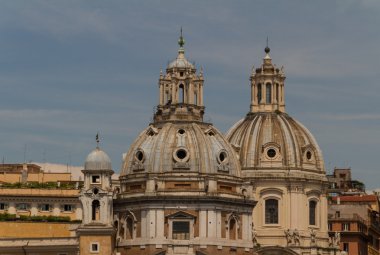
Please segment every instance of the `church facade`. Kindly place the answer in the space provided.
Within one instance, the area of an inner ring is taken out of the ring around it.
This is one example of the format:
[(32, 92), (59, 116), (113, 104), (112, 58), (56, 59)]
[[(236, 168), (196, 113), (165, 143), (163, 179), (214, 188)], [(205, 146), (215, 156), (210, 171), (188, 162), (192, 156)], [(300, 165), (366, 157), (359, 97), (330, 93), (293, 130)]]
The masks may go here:
[[(113, 205), (106, 214), (113, 213), (113, 222), (108, 221), (104, 228), (114, 227), (109, 233), (115, 241), (110, 243), (117, 254), (169, 254), (301, 254), (337, 254), (338, 236), (329, 239), (327, 225), (327, 205), (326, 192), (327, 182), (322, 153), (315, 139), (308, 129), (285, 112), (285, 72), (273, 64), (267, 46), (262, 65), (251, 72), (251, 99), (249, 113), (232, 127), (224, 137), (213, 125), (202, 120), (205, 110), (203, 90), (204, 82), (203, 73), (185, 58), (184, 40), (181, 34), (177, 58), (167, 65), (166, 72), (160, 74), (158, 85), (158, 105), (152, 122), (139, 135), (124, 156), (120, 177), (120, 187), (114, 196)], [(91, 220), (89, 224), (101, 223), (102, 220)], [(87, 169), (87, 173), (91, 178), (91, 169)], [(83, 204), (84, 208), (92, 203)]]
[[(37, 244), (34, 249), (36, 254), (42, 254), (167, 255), (255, 254), (264, 255), (288, 254), (293, 255), (339, 255), (339, 233), (332, 237), (328, 237), (327, 202), (326, 193), (327, 181), (322, 152), (311, 132), (299, 122), (285, 112), (285, 76), (283, 68), (277, 68), (272, 62), (269, 48), (265, 48), (265, 56), (259, 68), (253, 68), (250, 77), (250, 93), (249, 112), (224, 135), (210, 123), (204, 121), (205, 108), (203, 91), (204, 83), (203, 70), (198, 71), (186, 58), (184, 46), (185, 42), (181, 33), (177, 57), (160, 74), (157, 88), (158, 102), (152, 121), (137, 137), (123, 157), (123, 163), (119, 178), (120, 186), (113, 187), (111, 179), (113, 173), (111, 161), (107, 154), (97, 146), (86, 158), (83, 172), (84, 178), (83, 188), (77, 191), (78, 207), (82, 213), (81, 223), (71, 229), (75, 234), (66, 239), (50, 238), (49, 251), (43, 252), (46, 246)], [(8, 254), (18, 254), (9, 240)], [(25, 241), (24, 252), (30, 242)], [(70, 251), (65, 251), (65, 245), (70, 246)]]

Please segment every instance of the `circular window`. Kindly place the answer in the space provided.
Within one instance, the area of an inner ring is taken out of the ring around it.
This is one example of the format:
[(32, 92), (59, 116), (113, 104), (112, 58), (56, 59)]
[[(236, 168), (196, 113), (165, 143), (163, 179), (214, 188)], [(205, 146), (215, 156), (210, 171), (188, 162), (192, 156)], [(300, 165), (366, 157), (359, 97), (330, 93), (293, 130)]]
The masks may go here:
[(178, 158), (182, 160), (186, 158), (187, 154), (188, 153), (184, 150), (183, 149), (179, 149), (178, 151), (177, 149), (176, 155)]
[(309, 151), (307, 151), (306, 154), (306, 158), (309, 160), (311, 160), (312, 157), (312, 153)]
[(226, 151), (220, 151), (217, 158), (219, 162), (219, 163), (223, 163), (227, 162), (227, 160), (228, 156)]
[(175, 161), (180, 162), (184, 162), (188, 161), (189, 157), (189, 153), (188, 153), (187, 149), (182, 147), (183, 148), (180, 148), (176, 149), (173, 153), (173, 157)]
[(138, 150), (135, 155), (135, 157), (138, 161), (143, 162), (144, 158), (144, 154), (142, 150)]
[(182, 135), (185, 134), (185, 130), (184, 129), (180, 129), (179, 128), (178, 133)]
[(94, 187), (93, 192), (96, 196), (99, 192), (100, 191), (96, 188), (95, 189)]
[(268, 149), (267, 152), (267, 156), (270, 158), (274, 158), (276, 155), (276, 150), (271, 148), (272, 149)]

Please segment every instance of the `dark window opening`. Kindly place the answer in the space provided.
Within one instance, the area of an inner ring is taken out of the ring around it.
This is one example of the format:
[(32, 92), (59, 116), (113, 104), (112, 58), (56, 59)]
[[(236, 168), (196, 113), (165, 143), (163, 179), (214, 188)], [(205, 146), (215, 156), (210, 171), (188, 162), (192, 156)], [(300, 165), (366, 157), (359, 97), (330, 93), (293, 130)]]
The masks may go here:
[(185, 158), (186, 158), (187, 154), (187, 152), (185, 150), (181, 149), (179, 149), (176, 153), (177, 157), (182, 160)]
[(269, 199), (265, 201), (265, 224), (278, 224), (278, 200), (274, 199)]
[(180, 103), (184, 103), (184, 86), (185, 85), (181, 84), (179, 86), (179, 97)]
[(267, 152), (268, 157), (273, 158), (276, 156), (276, 152), (275, 149), (269, 149)]
[(182, 240), (189, 240), (190, 238), (190, 222), (186, 221), (173, 221), (173, 229), (172, 233), (173, 239)]
[(266, 85), (266, 103), (269, 104), (271, 103), (271, 95), (272, 97), (271, 85), (272, 84), (268, 83)]
[(312, 153), (309, 151), (307, 151), (306, 156), (306, 157), (309, 161), (312, 157)]
[(310, 201), (309, 204), (309, 225), (316, 225), (316, 208), (317, 202), (315, 201)]
[(99, 220), (100, 218), (100, 202), (98, 200), (94, 200), (92, 203), (92, 220), (95, 221)]
[(258, 88), (257, 95), (257, 102), (260, 103), (261, 101), (262, 95), (262, 91), (261, 84), (258, 84), (257, 90)]
[(133, 239), (133, 221), (131, 217), (128, 217), (126, 221), (127, 228), (127, 232), (126, 235), (127, 233), (126, 239)]
[(98, 175), (93, 175), (92, 178), (92, 183), (95, 184), (99, 184), (100, 182), (100, 176)]

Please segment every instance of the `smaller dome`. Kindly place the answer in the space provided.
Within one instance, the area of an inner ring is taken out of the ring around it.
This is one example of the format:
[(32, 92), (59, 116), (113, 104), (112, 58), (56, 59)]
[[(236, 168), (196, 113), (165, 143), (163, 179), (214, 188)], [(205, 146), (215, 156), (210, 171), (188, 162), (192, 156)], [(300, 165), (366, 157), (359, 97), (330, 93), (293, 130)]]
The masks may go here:
[(169, 64), (167, 68), (169, 69), (174, 68), (188, 68), (195, 69), (194, 65), (188, 61), (185, 57), (183, 53), (180, 52), (176, 59), (174, 60), (170, 63)]
[(84, 167), (85, 170), (112, 170), (111, 161), (108, 155), (98, 147), (94, 150), (87, 156)]

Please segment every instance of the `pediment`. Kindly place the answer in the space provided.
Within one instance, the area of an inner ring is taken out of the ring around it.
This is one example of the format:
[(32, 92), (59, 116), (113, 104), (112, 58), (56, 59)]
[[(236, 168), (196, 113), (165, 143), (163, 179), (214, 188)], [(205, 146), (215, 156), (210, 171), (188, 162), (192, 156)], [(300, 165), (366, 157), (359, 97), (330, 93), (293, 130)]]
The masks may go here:
[(196, 215), (191, 214), (183, 211), (180, 211), (176, 212), (172, 214), (167, 215), (166, 217), (169, 218), (174, 219), (172, 218), (177, 219), (192, 219), (196, 218)]

